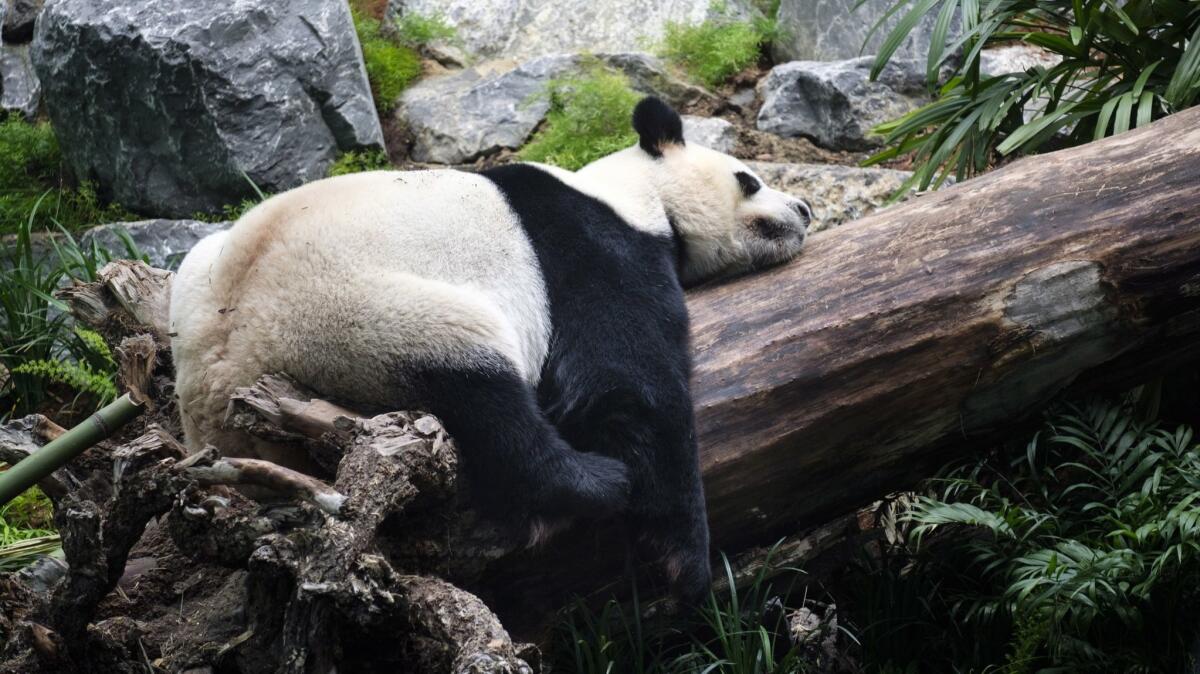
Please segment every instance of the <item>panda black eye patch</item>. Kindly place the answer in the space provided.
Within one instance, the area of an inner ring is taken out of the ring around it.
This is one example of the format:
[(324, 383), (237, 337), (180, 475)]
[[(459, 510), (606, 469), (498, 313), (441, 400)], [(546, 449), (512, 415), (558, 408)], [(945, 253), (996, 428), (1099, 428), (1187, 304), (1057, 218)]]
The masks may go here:
[(756, 193), (761, 189), (761, 182), (749, 173), (739, 171), (734, 174), (741, 188), (743, 195), (747, 197), (751, 196)]

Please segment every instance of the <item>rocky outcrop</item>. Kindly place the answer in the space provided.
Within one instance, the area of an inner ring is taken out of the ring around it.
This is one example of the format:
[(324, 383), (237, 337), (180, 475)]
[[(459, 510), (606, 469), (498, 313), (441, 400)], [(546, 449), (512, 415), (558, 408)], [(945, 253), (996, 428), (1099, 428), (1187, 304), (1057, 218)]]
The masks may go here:
[(33, 119), (38, 111), (41, 95), (41, 86), (31, 62), (29, 46), (25, 44), (0, 44), (0, 112), (9, 112), (21, 114), (28, 119)]
[(777, 66), (758, 84), (763, 103), (756, 120), (760, 130), (787, 137), (805, 137), (826, 148), (838, 150), (863, 150), (878, 146), (879, 140), (870, 134), (870, 129), (876, 125), (896, 118), (928, 102), (925, 84), (925, 69), (922, 62), (892, 60), (873, 83), (869, 78), (873, 57), (867, 57), (834, 62), (796, 61)]
[(0, 0), (0, 38), (4, 42), (14, 44), (27, 42), (32, 38), (35, 22), (45, 0)]
[(158, 220), (106, 224), (89, 229), (80, 238), (81, 243), (88, 248), (94, 243), (115, 257), (124, 258), (130, 255), (122, 234), (126, 233), (139, 252), (147, 257), (152, 267), (175, 270), (186, 253), (203, 238), (213, 233), (227, 229), (232, 226), (233, 222), (207, 222), (192, 220)]
[(759, 162), (746, 162), (757, 175), (772, 187), (807, 201), (812, 208), (813, 216), (810, 232), (822, 231), (865, 216), (882, 207), (912, 173), (905, 171), (874, 168), (862, 168), (832, 165)]
[(1040, 48), (1029, 45), (1018, 44), (981, 50), (979, 55), (980, 59), (980, 77), (990, 77), (1012, 73), (1021, 73), (1035, 67), (1051, 68), (1061, 62), (1061, 56)]
[[(713, 16), (722, 9), (709, 0), (672, 0), (664, 1), (627, 0), (495, 0), (390, 0), (388, 11), (392, 17), (411, 12), (425, 16), (439, 16), (455, 27), (457, 40), (468, 53), (480, 59), (499, 57), (522, 59), (551, 54), (586, 51), (595, 52), (618, 52), (642, 50), (661, 39), (666, 22), (696, 23)], [(750, 16), (752, 11), (747, 0), (725, 0), (722, 11), (732, 16)]]
[[(792, 60), (843, 60), (877, 52), (885, 39), (911, 6), (907, 6), (894, 14), (866, 41), (874, 24), (888, 12), (896, 0), (867, 0), (857, 7), (861, 0), (781, 0), (777, 16), (778, 36), (771, 48), (777, 62)], [(933, 11), (925, 15), (917, 24), (895, 53), (894, 58), (924, 60), (927, 56), (937, 12)], [(948, 34), (948, 40), (952, 41), (959, 31), (959, 23), (956, 17)]]
[(682, 115), (684, 137), (686, 142), (692, 143), (728, 154), (733, 153), (737, 145), (738, 135), (736, 127), (731, 123), (721, 118), (703, 117)]
[(77, 176), (95, 181), (102, 194), (140, 212), (176, 217), (215, 211), (252, 193), (250, 180), (265, 192), (284, 190), (321, 176), (340, 151), (383, 147), (383, 140), (347, 4), (322, 0), (242, 0), (234, 4), (169, 0), (49, 0), (38, 20), (33, 45), (33, 62), (43, 85), (45, 102), (63, 152)]
[(412, 157), (415, 161), (450, 164), (467, 162), (503, 149), (515, 149), (524, 144), (544, 117), (550, 102), (542, 95), (549, 81), (576, 71), (595, 61), (625, 73), (636, 91), (656, 94), (676, 105), (687, 105), (712, 97), (706, 91), (673, 77), (656, 58), (643, 53), (614, 53), (587, 57), (563, 54), (539, 57), (514, 67), (510, 62), (490, 62), (418, 83), (403, 93), (397, 115), (406, 122), (413, 137)]

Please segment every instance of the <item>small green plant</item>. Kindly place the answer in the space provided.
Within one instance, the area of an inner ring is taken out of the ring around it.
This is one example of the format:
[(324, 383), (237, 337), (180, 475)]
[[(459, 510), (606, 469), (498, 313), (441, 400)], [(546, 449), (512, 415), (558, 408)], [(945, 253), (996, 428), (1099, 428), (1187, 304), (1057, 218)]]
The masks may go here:
[(641, 97), (630, 88), (625, 75), (593, 64), (583, 74), (554, 79), (548, 85), (546, 91), (550, 104), (544, 128), (518, 153), (522, 159), (553, 164), (569, 170), (576, 170), (593, 161), (634, 144), (637, 137), (630, 124), (633, 109)]
[(75, 360), (58, 360), (40, 359), (30, 360), (11, 368), (10, 373), (34, 376), (55, 383), (62, 384), (82, 394), (89, 394), (95, 397), (99, 406), (115, 399), (117, 392), (113, 376), (116, 370), (116, 364), (109, 349), (99, 334), (76, 326), (75, 335), (81, 346), (73, 352), (85, 354), (86, 358)]
[[(986, 3), (963, 0), (896, 0), (888, 16), (909, 8), (880, 47), (871, 76), (876, 76), (924, 15), (937, 13), (925, 72), (932, 88), (948, 65), (952, 72), (932, 103), (875, 129), (888, 148), (866, 161), (870, 165), (912, 153), (915, 160), (914, 174), (897, 195), (915, 185), (922, 189), (942, 184), (950, 175), (962, 180), (987, 169), (1003, 158), (1082, 144), (1126, 131), (1196, 104), (1200, 97), (1200, 11), (1195, 3), (1182, 0), (997, 0)], [(980, 68), (980, 49), (1019, 41), (1046, 50), (1060, 60), (1054, 66), (1036, 66), (1024, 72), (985, 75)], [(949, 29), (956, 13), (961, 16), (962, 35), (951, 39)]]
[[(33, 487), (0, 508), (0, 573), (18, 570), (43, 555), (51, 554), (60, 549), (59, 536), (53, 531), (53, 516), (52, 503), (38, 487)], [(0, 463), (0, 472), (7, 468)]]
[[(0, 549), (24, 540), (46, 536), (53, 534), (53, 511), (51, 502), (39, 488), (33, 487), (21, 494), (4, 506), (0, 506)], [(5, 469), (0, 466), (0, 473)]]
[[(89, 331), (76, 329), (65, 305), (52, 294), (66, 280), (94, 281), (98, 268), (110, 259), (108, 252), (95, 243), (89, 247), (82, 246), (60, 226), (57, 239), (51, 238), (41, 245), (35, 245), (34, 231), (38, 215), (36, 204), (13, 240), (0, 247), (0, 419), (46, 410), (45, 405), (52, 403), (59, 409), (91, 409), (115, 395), (113, 380), (115, 369), (111, 354), (99, 336)], [(126, 234), (124, 240), (129, 257), (142, 257)], [(69, 392), (73, 400), (62, 397)]]
[(353, 151), (342, 154), (330, 167), (326, 175), (330, 177), (367, 171), (387, 169), (391, 167), (387, 154), (381, 150), (364, 150), (362, 151)]
[(434, 42), (453, 42), (456, 38), (456, 29), (439, 14), (425, 15), (414, 12), (405, 11), (395, 22), (395, 28), (398, 41), (402, 44), (415, 49)]
[(792, 587), (776, 588), (770, 580), (776, 576), (798, 578), (799, 570), (774, 567), (769, 559), (739, 588), (733, 566), (727, 558), (722, 557), (726, 581), (734, 591), (712, 595), (687, 621), (672, 621), (659, 612), (648, 618), (635, 590), (631, 604), (624, 605), (610, 600), (597, 613), (581, 602), (563, 617), (554, 649), (555, 671), (570, 671), (579, 674), (683, 674), (709, 673), (724, 674), (799, 674), (810, 669), (803, 647), (793, 643), (789, 635), (785, 602)]
[(697, 81), (709, 87), (719, 86), (735, 74), (759, 61), (762, 46), (770, 42), (775, 32), (775, 20), (767, 18), (748, 20), (735, 18), (724, 11), (719, 11), (718, 16), (696, 24), (669, 22), (665, 25), (663, 42), (659, 50), (663, 57), (681, 68)]
[(361, 46), (364, 62), (377, 110), (381, 115), (391, 112), (401, 94), (421, 73), (421, 63), (419, 55), (412, 48), (402, 45), (385, 35), (381, 21), (355, 9), (353, 13), (355, 26)]
[(60, 153), (58, 144), (50, 125), (45, 122), (31, 124), (15, 114), (0, 119), (0, 191), (0, 235), (15, 234), (36, 204), (45, 223), (72, 231), (78, 231), (88, 226), (110, 222), (136, 220), (137, 216), (114, 204), (103, 204), (90, 184), (73, 185)]
[(1165, 429), (1141, 420), (1130, 405), (1096, 401), (1056, 411), (1022, 451), (984, 459), (955, 470), (939, 482), (940, 495), (920, 498), (909, 515), (914, 541), (936, 536), (931, 554), (957, 562), (923, 569), (925, 575), (937, 574), (938, 589), (954, 619), (980, 630), (1002, 628), (1010, 645), (1004, 664), (1006, 671), (1036, 671), (1050, 667), (1073, 672), (1170, 671), (1185, 661), (1194, 636), (1192, 608), (1200, 595), (1200, 451), (1189, 428)]

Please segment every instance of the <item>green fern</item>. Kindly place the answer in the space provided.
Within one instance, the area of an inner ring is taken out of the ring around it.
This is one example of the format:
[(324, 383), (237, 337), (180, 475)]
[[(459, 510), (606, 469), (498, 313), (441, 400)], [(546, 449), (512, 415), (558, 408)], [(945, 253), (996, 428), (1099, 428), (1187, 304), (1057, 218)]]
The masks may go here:
[(101, 404), (115, 399), (117, 392), (114, 380), (116, 364), (110, 349), (98, 333), (82, 328), (76, 327), (74, 332), (83, 348), (83, 353), (89, 357), (76, 360), (64, 360), (34, 359), (11, 368), (11, 373), (28, 375), (68, 386), (78, 392), (92, 395), (98, 398)]
[(1010, 671), (1034, 671), (1042, 667), (1064, 667), (1072, 671), (1158, 671), (1183, 657), (1191, 638), (1176, 628), (1184, 620), (1186, 607), (1200, 596), (1200, 451), (1188, 427), (1169, 431), (1139, 419), (1131, 405), (1098, 401), (1060, 409), (1019, 453), (999, 463), (994, 456), (955, 470), (940, 482), (941, 494), (921, 498), (909, 513), (915, 542), (949, 528), (956, 533), (940, 537), (931, 554), (963, 561), (942, 582), (961, 618), (980, 627), (998, 620), (1012, 624)]

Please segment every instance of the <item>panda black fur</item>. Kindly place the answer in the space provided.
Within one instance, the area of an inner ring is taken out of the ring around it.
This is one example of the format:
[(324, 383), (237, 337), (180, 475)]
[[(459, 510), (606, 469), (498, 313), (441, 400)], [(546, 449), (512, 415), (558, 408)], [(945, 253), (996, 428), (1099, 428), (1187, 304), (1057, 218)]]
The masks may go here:
[(267, 372), (286, 372), (323, 393), (384, 408), (424, 408), (440, 417), (459, 448), (462, 466), (482, 511), (536, 528), (577, 517), (624, 515), (632, 530), (663, 564), (677, 594), (695, 600), (709, 584), (708, 533), (693, 425), (687, 316), (682, 285), (781, 261), (800, 250), (809, 215), (804, 203), (767, 188), (738, 160), (684, 143), (679, 116), (662, 102), (648, 97), (636, 107), (633, 122), (640, 143), (573, 173), (541, 165), (514, 164), (472, 174), (453, 171), (375, 172), (319, 181), (275, 197), (246, 214), (230, 231), (209, 237), (187, 255), (174, 284), (171, 311), (177, 383), (187, 443), (193, 450), (207, 444), (309, 468), (277, 447), (227, 431), (221, 425), (228, 394)]

